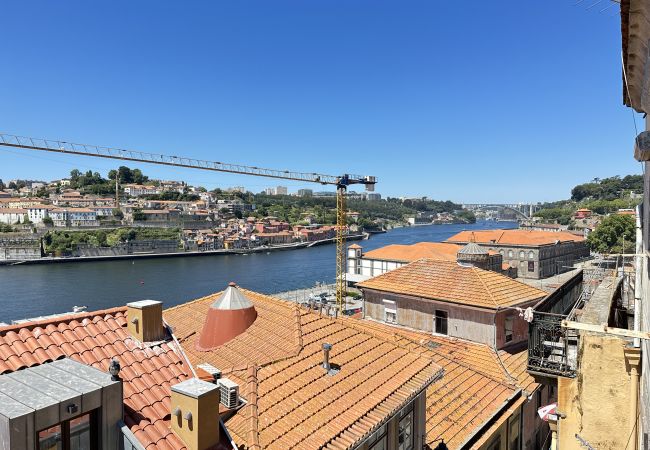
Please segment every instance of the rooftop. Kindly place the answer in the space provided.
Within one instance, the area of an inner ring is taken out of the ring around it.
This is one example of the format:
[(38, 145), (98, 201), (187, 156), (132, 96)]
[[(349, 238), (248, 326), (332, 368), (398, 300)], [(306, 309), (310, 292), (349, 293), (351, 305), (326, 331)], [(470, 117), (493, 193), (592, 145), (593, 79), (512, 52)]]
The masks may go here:
[[(242, 289), (242, 293), (254, 304), (258, 317), (248, 329), (232, 340), (210, 351), (196, 350), (196, 341), (210, 306), (220, 294), (211, 295), (167, 310), (163, 314), (193, 365), (208, 363), (220, 369), (223, 375), (240, 384), (240, 393), (248, 403), (225, 423), (236, 444), (252, 448), (284, 449), (295, 448), (347, 448), (363, 439), (379, 425), (382, 418), (401, 407), (441, 374), (441, 368), (429, 358), (350, 324), (353, 319), (322, 316), (291, 303)], [(327, 375), (321, 366), (323, 361), (322, 343), (331, 343), (330, 362), (341, 370), (335, 375)]]
[(546, 292), (531, 286), (521, 283), (501, 274), (471, 266), (460, 265), (454, 261), (444, 261), (428, 259), (422, 259), (365, 281), (357, 284), (360, 289), (371, 289), (420, 297), (485, 308), (494, 309), (501, 307), (517, 305), (546, 297)]
[(500, 229), (496, 230), (463, 231), (449, 238), (446, 242), (451, 243), (464, 243), (473, 242), (486, 245), (494, 244), (503, 245), (519, 245), (536, 246), (556, 244), (558, 242), (570, 241), (579, 242), (585, 238), (568, 232), (558, 231), (521, 230), (517, 229), (507, 230)]
[(403, 262), (410, 262), (425, 258), (452, 261), (456, 261), (458, 251), (462, 248), (460, 245), (442, 242), (421, 242), (410, 245), (401, 245), (397, 244), (389, 245), (363, 253), (363, 257), (367, 259), (376, 259)]
[(0, 327), (0, 373), (4, 374), (68, 357), (106, 372), (112, 357), (116, 357), (121, 365), (120, 377), (124, 380), (124, 421), (147, 450), (160, 449), (185, 449), (184, 443), (170, 431), (170, 386), (193, 376), (190, 367), (183, 360), (172, 340), (152, 346), (145, 346), (131, 338), (126, 329), (126, 306), (106, 310), (60, 317), (38, 322)]

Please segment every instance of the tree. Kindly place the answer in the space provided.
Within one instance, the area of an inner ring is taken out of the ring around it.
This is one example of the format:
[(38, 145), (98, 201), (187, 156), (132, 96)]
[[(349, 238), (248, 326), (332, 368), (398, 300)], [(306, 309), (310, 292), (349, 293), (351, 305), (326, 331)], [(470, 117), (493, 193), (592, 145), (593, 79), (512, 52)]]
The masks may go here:
[(47, 225), (48, 226), (53, 226), (53, 220), (50, 216), (43, 218), (43, 224)]
[(633, 252), (635, 247), (635, 222), (633, 217), (629, 215), (613, 214), (604, 219), (600, 224), (587, 238), (587, 242), (591, 250), (600, 253), (624, 253)]
[(15, 182), (11, 181), (8, 186), (10, 190), (11, 189), (14, 190), (18, 189), (18, 188)]
[(72, 182), (76, 182), (81, 175), (81, 172), (77, 169), (72, 169), (70, 173), (70, 178)]
[(6, 189), (6, 186), (2, 180), (1, 178), (0, 181), (0, 190), (2, 190)]

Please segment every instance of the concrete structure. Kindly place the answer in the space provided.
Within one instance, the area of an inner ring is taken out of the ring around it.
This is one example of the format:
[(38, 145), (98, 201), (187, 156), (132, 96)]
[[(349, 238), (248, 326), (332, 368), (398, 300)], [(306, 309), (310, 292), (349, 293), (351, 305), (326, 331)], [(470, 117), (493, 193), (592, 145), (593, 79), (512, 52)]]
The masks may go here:
[(22, 260), (39, 259), (42, 255), (41, 239), (37, 237), (4, 234), (0, 236), (0, 260)]
[(524, 278), (541, 279), (570, 270), (577, 260), (589, 257), (590, 253), (584, 237), (565, 232), (532, 231), (526, 230), (480, 230), (478, 231), (463, 231), (449, 238), (446, 242), (460, 244), (475, 242), (491, 251), (496, 251), (503, 256), (503, 261), (513, 267), (517, 268), (518, 276)]

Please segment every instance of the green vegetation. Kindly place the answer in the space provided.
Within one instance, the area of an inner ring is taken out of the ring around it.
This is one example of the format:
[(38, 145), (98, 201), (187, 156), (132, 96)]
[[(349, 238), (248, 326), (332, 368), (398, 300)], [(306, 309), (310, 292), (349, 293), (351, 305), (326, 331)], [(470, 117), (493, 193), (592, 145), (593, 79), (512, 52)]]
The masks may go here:
[(0, 223), (0, 233), (7, 233), (16, 231), (16, 229), (10, 225), (2, 223)]
[(573, 218), (577, 210), (583, 208), (588, 209), (597, 214), (604, 215), (614, 213), (621, 209), (630, 209), (639, 204), (641, 200), (630, 198), (630, 192), (639, 193), (643, 192), (643, 179), (641, 175), (628, 175), (622, 178), (618, 176), (602, 179), (595, 178), (592, 182), (576, 185), (571, 192), (571, 199), (543, 204), (541, 209), (534, 213), (534, 217), (539, 217), (548, 222), (556, 222), (563, 225), (573, 226)]
[(99, 247), (111, 247), (124, 242), (136, 240), (171, 240), (178, 239), (179, 235), (179, 230), (175, 228), (170, 229), (162, 228), (120, 228), (113, 230), (71, 231), (50, 231), (44, 235), (43, 242), (46, 253), (54, 253), (57, 255), (69, 253), (73, 251), (77, 244), (87, 244)]
[(643, 177), (640, 175), (628, 175), (622, 178), (618, 176), (602, 179), (596, 178), (591, 182), (578, 185), (573, 188), (571, 192), (571, 199), (578, 202), (586, 199), (597, 200), (610, 200), (619, 199), (631, 191), (637, 193), (643, 192)]
[(160, 194), (156, 194), (144, 195), (140, 197), (144, 199), (166, 201), (196, 201), (200, 199), (199, 195), (187, 193), (180, 193), (176, 191), (165, 191)]
[[(243, 193), (239, 198), (256, 204), (256, 210), (252, 215), (256, 217), (274, 216), (281, 220), (294, 224), (302, 223), (307, 215), (311, 215), (318, 224), (336, 224), (336, 197), (306, 197), (284, 196), (271, 196), (263, 194), (257, 194), (249, 198)], [(408, 199), (403, 202), (396, 198), (389, 198), (385, 201), (350, 200), (346, 202), (348, 210), (361, 213), (357, 225), (368, 228), (372, 228), (376, 226), (377, 221), (389, 221), (402, 222), (406, 216), (413, 216), (419, 212), (430, 213), (452, 213), (461, 210), (462, 206), (449, 201), (439, 201), (424, 199), (412, 200)], [(469, 221), (476, 221), (472, 212), (464, 211), (458, 215)]]
[(625, 215), (613, 214), (603, 219), (599, 226), (587, 237), (587, 242), (591, 250), (600, 253), (629, 253), (634, 252), (635, 242), (635, 227), (634, 218), (629, 215)]

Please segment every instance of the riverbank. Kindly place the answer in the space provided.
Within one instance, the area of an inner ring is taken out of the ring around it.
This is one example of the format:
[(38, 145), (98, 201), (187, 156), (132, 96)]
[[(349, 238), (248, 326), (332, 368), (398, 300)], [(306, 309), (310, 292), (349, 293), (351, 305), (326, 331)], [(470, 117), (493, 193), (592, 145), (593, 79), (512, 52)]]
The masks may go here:
[[(89, 256), (67, 257), (44, 257), (36, 259), (16, 260), (4, 260), (0, 261), (0, 266), (32, 265), (37, 264), (72, 263), (98, 261), (109, 261), (143, 259), (210, 256), (221, 255), (240, 255), (291, 250), (307, 248), (334, 243), (337, 238), (330, 238), (322, 240), (310, 242), (299, 242), (287, 244), (272, 245), (241, 249), (221, 249), (201, 251), (186, 251), (155, 253), (151, 252), (136, 253), (121, 255)], [(365, 233), (361, 234), (348, 235), (346, 240), (351, 241), (367, 239), (370, 234)]]

